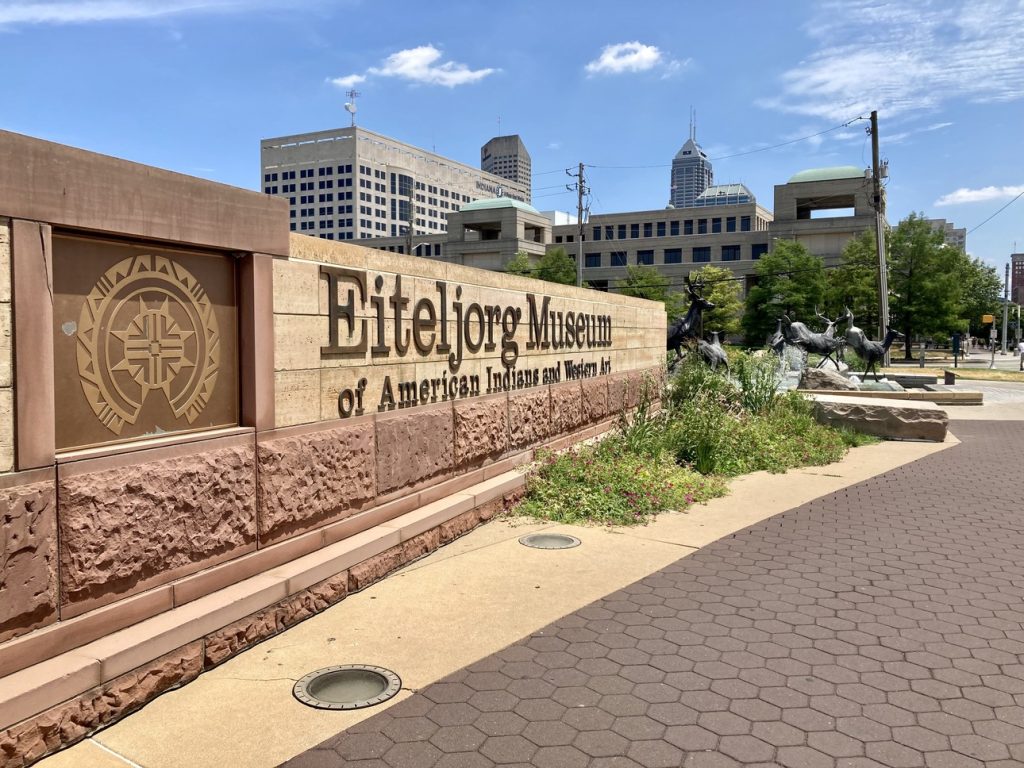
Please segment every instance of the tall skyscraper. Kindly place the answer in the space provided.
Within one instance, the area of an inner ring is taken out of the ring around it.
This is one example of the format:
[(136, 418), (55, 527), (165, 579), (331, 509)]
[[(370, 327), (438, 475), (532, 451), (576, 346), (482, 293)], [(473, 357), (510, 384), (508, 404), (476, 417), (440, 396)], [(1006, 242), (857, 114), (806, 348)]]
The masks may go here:
[(531, 158), (518, 134), (494, 137), (481, 148), (481, 170), (507, 179), (529, 188), (531, 183)]
[(707, 156), (695, 140), (695, 119), (691, 113), (689, 138), (676, 155), (672, 162), (670, 196), (669, 202), (673, 207), (680, 208), (690, 207), (701, 193), (714, 182), (712, 165)]

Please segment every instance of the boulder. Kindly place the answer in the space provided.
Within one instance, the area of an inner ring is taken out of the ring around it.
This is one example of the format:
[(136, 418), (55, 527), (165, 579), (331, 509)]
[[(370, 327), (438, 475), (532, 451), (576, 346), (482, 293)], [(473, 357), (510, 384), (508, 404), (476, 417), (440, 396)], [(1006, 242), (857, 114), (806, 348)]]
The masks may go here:
[(797, 388), (803, 390), (858, 390), (857, 386), (835, 370), (808, 368), (803, 371)]
[(904, 439), (943, 442), (947, 433), (948, 416), (945, 410), (933, 403), (925, 401), (910, 401), (880, 398), (845, 397), (838, 395), (811, 394), (816, 419), (820, 422), (832, 426), (843, 426), (864, 433), (888, 439)]

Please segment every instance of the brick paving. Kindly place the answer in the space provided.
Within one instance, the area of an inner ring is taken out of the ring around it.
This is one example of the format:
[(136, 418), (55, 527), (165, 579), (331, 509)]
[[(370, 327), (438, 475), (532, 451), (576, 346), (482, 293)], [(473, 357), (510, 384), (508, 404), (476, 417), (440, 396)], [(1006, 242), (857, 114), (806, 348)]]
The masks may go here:
[(498, 765), (575, 768), (784, 766), (788, 768), (1006, 768), (1024, 765), (1024, 483), (1024, 422), (972, 422), (953, 425), (962, 444), (791, 510), (717, 542), (428, 687), (286, 763), (291, 768), (344, 765), (353, 768), (481, 768)]

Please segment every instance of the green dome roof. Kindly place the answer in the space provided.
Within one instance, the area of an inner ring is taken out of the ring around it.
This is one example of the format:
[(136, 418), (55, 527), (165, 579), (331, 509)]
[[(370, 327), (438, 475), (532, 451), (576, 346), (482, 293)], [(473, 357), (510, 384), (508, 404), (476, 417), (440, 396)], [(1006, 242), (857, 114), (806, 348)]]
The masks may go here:
[(540, 215), (538, 210), (529, 204), (509, 197), (499, 197), (497, 198), (490, 198), (480, 199), (464, 205), (461, 207), (461, 211), (491, 210), (496, 209), (512, 207), (522, 210), (529, 213)]
[(864, 178), (864, 171), (856, 166), (838, 166), (825, 168), (807, 169), (799, 172), (791, 177), (788, 183), (793, 183), (844, 179), (859, 178)]

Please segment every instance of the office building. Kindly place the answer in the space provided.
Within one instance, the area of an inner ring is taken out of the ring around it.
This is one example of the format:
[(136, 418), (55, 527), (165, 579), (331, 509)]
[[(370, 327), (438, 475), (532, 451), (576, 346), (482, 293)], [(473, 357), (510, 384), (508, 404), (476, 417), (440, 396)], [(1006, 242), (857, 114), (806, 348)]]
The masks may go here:
[(966, 238), (967, 232), (966, 228), (956, 228), (954, 224), (943, 219), (926, 219), (933, 231), (942, 231), (944, 235), (946, 244), (966, 252)]
[(675, 156), (672, 162), (669, 204), (676, 208), (685, 208), (693, 206), (698, 197), (713, 184), (713, 169), (710, 161), (695, 139), (695, 123), (691, 120), (689, 138)]
[[(871, 174), (853, 166), (804, 170), (774, 188), (775, 213), (761, 206), (749, 189), (740, 183), (708, 187), (689, 207), (590, 215), (583, 230), (584, 280), (594, 288), (615, 291), (627, 275), (627, 266), (650, 265), (669, 278), (673, 290), (682, 290), (683, 280), (690, 272), (709, 264), (727, 268), (743, 279), (744, 293), (754, 284), (757, 261), (771, 250), (775, 239), (795, 240), (823, 259), (827, 268), (838, 265), (847, 242), (875, 228), (875, 213), (871, 205)], [(500, 199), (474, 202), (471, 221), (469, 206), (449, 216), (449, 233), (415, 238), (413, 254), (498, 270), (519, 250), (535, 256), (553, 248), (562, 248), (574, 258), (579, 250), (577, 223), (555, 223), (520, 202)], [(409, 243), (403, 238), (389, 238), (371, 243), (374, 247), (402, 254)], [(1021, 258), (1021, 285), (1024, 292), (1024, 254)]]
[(532, 176), (531, 158), (522, 141), (518, 135), (494, 137), (481, 148), (481, 159), (480, 168), (486, 172), (512, 181), (529, 189)]
[(1019, 305), (1024, 305), (1024, 253), (1015, 253), (1011, 255), (1011, 273), (1010, 300)]
[(353, 125), (347, 128), (266, 139), (261, 142), (261, 175), (263, 192), (289, 199), (291, 230), (328, 239), (343, 240), (403, 236), (411, 218), (415, 235), (446, 233), (449, 215), (474, 200), (501, 195), (529, 203), (530, 185), (501, 177)]

